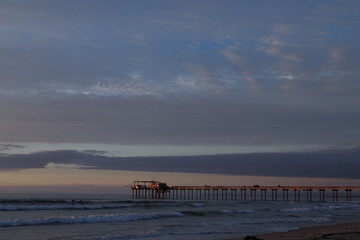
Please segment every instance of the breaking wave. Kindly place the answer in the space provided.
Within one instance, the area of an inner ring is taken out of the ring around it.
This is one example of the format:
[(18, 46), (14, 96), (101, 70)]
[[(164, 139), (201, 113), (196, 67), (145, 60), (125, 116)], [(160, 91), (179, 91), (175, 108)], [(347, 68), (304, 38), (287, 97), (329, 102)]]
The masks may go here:
[(143, 220), (159, 218), (166, 217), (181, 217), (184, 215), (179, 212), (165, 212), (161, 213), (155, 213), (133, 214), (132, 213), (126, 214), (122, 214), (100, 215), (80, 216), (60, 217), (55, 218), (33, 219), (20, 220), (6, 221), (0, 221), (0, 227), (6, 227), (29, 226), (39, 225), (62, 224), (71, 224), (90, 223), (94, 223), (117, 222), (123, 222)]
[(130, 204), (114, 205), (93, 205), (89, 204), (81, 205), (83, 204), (76, 205), (72, 205), (68, 204), (70, 205), (0, 205), (0, 211), (16, 211), (37, 210), (91, 210), (106, 209), (127, 208), (135, 206)]

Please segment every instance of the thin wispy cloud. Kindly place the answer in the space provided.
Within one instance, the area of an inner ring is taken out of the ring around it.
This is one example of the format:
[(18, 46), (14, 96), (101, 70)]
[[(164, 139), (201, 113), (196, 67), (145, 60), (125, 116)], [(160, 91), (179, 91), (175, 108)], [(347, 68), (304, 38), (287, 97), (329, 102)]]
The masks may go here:
[(0, 144), (0, 152), (6, 151), (14, 149), (25, 148), (25, 146), (24, 145), (14, 144), (8, 143), (4, 143), (6, 144)]

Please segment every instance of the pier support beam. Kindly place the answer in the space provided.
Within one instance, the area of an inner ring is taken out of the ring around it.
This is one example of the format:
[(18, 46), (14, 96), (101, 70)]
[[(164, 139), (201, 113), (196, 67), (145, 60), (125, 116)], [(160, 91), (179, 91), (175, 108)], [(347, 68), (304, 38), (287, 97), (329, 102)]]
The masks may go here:
[(236, 200), (237, 190), (235, 189), (231, 189), (231, 200)]
[[(226, 195), (228, 195), (227, 192), (228, 189), (222, 189), (222, 200), (228, 200), (228, 196)], [(225, 195), (225, 199), (224, 197)]]
[(332, 192), (332, 196), (333, 202), (338, 202), (338, 190), (337, 189), (333, 189)]
[(277, 189), (271, 189), (272, 191), (272, 201), (277, 201)]
[(213, 189), (213, 200), (218, 200), (219, 199), (219, 195), (218, 194), (219, 190), (217, 189)]
[(258, 189), (250, 189), (250, 200), (252, 200), (256, 201), (256, 190)]
[(204, 189), (204, 199), (206, 200), (210, 200), (210, 189)]
[(307, 195), (307, 202), (312, 202), (312, 189), (306, 189)]
[(299, 189), (294, 189), (294, 201), (296, 202), (300, 202), (300, 194), (301, 190)]
[(352, 201), (352, 190), (350, 189), (346, 189), (346, 201)]
[(246, 189), (240, 189), (240, 200), (246, 200)]
[(286, 189), (283, 189), (283, 201), (288, 201), (288, 191), (290, 190)]
[(319, 189), (319, 201), (321, 202), (325, 202), (325, 189)]
[(259, 190), (261, 191), (261, 201), (266, 201), (266, 193), (267, 189), (263, 189)]
[(135, 189), (135, 198), (139, 198), (139, 193), (138, 195), (139, 190), (137, 189)]

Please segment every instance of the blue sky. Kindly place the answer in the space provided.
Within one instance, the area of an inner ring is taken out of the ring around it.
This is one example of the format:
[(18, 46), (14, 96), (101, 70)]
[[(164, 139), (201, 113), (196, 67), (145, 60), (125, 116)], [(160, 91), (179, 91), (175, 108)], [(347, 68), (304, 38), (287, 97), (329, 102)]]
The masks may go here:
[(1, 0), (0, 5), (0, 149), (2, 154), (27, 154), (35, 152), (63, 150), (100, 151), (107, 156), (147, 156), (302, 151), (358, 148), (360, 136), (360, 112), (358, 106), (360, 102), (360, 48), (360, 34), (358, 24), (360, 20), (360, 2), (331, 0), (323, 1), (287, 1), (283, 0), (263, 1), (129, 1), (95, 0), (49, 1), (33, 0), (27, 1)]

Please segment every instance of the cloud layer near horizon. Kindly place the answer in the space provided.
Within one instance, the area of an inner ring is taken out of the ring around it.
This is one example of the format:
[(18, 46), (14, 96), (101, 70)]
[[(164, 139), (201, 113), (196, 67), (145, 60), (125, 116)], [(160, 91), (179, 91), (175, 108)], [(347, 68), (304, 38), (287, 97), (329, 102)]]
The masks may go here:
[(358, 172), (360, 165), (358, 160), (360, 156), (360, 151), (358, 147), (355, 149), (322, 151), (297, 153), (293, 152), (285, 153), (257, 153), (190, 156), (148, 157), (107, 157), (84, 152), (66, 150), (60, 151), (51, 151), (26, 154), (0, 155), (1, 170), (5, 171), (14, 170), (12, 171), (39, 168), (84, 169), (111, 170), (146, 171), (155, 172), (205, 173), (257, 176), (295, 177), (332, 178), (355, 179), (360, 179)]

